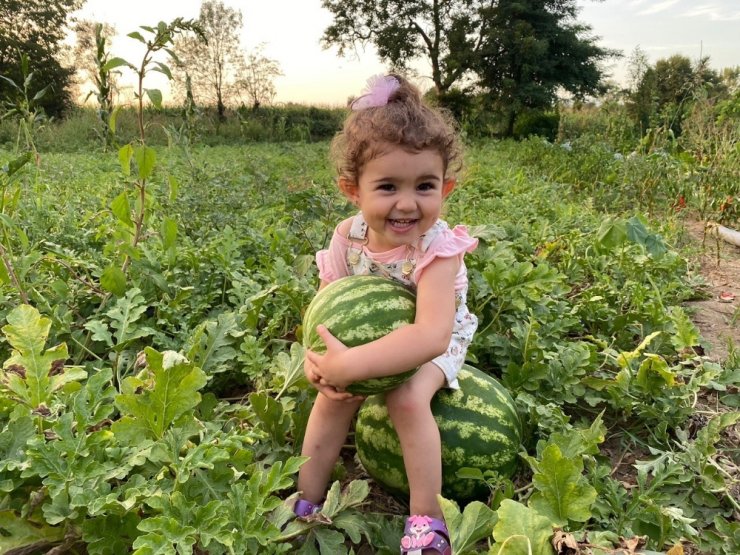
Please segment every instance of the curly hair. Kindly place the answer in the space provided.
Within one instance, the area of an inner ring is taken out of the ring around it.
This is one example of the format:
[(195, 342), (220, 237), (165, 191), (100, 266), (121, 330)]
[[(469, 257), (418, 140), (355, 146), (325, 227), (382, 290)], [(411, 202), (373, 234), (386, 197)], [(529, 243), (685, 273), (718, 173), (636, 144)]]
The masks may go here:
[(346, 118), (343, 128), (332, 141), (330, 155), (340, 177), (356, 183), (365, 164), (398, 146), (411, 152), (417, 152), (429, 149), (437, 151), (442, 158), (445, 178), (460, 171), (462, 159), (462, 151), (456, 126), (451, 116), (446, 112), (430, 106), (425, 103), (418, 88), (400, 75), (389, 74), (401, 84), (389, 97), (386, 105), (355, 109)]

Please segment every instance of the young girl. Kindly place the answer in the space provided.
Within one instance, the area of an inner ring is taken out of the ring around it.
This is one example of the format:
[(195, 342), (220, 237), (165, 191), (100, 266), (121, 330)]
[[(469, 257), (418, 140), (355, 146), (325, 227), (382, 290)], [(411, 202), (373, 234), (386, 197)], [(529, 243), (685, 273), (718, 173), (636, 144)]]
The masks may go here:
[(347, 385), (358, 380), (395, 374), (420, 365), (419, 371), (407, 382), (386, 394), (386, 405), (400, 440), (410, 491), (410, 514), (401, 544), (401, 554), (450, 553), (449, 536), (436, 495), (441, 491), (441, 449), (439, 432), (429, 406), (434, 393), (442, 387), (459, 388), (456, 378), (478, 322), (466, 307), (467, 279), (463, 256), (478, 245), (462, 225), (451, 229), (440, 218), (443, 201), (455, 187), (454, 171), (460, 167), (460, 146), (453, 126), (443, 114), (424, 104), (418, 89), (397, 74), (370, 78), (366, 93), (352, 103), (352, 112), (331, 146), (338, 168), (338, 185), (346, 197), (360, 209), (358, 214), (338, 224), (328, 249), (316, 254), (322, 286), (347, 275), (372, 274), (393, 278), (416, 289), (416, 321), (368, 344), (348, 349), (323, 326), (317, 328), (328, 349), (323, 356), (309, 350), (304, 369), (308, 379), (319, 391), (309, 419), (302, 454), (311, 458), (299, 472), (298, 487), (303, 496), (293, 510), (302, 517), (319, 510), (332, 470), (362, 399), (343, 391)]

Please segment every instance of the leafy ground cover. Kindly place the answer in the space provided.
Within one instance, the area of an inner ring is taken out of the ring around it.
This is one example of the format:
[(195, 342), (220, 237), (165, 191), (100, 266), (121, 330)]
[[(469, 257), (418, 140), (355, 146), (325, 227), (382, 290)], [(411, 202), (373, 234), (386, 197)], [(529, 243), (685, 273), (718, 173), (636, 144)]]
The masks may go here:
[[(312, 254), (327, 243), (336, 222), (350, 211), (334, 189), (324, 143), (126, 150), (116, 153), (41, 154), (40, 166), (2, 151), (2, 247), (0, 415), (0, 553), (31, 545), (38, 552), (100, 553), (396, 553), (404, 504), (382, 494), (355, 466), (350, 444), (321, 514), (307, 521), (293, 521), (284, 500), (290, 497), (299, 464), (300, 443), (314, 392), (302, 381), (301, 317), (318, 285)], [(675, 182), (636, 197), (610, 185), (641, 172), (659, 185), (669, 164), (661, 156), (639, 155), (628, 161), (597, 145), (566, 148), (537, 140), (520, 143), (485, 143), (471, 146), (462, 186), (450, 197), (446, 218), (452, 223), (467, 223), (482, 242), (469, 261), (471, 307), (481, 321), (470, 355), (476, 366), (497, 377), (511, 392), (528, 426), (528, 438), (521, 448), (521, 470), (512, 482), (482, 471), (466, 477), (487, 483), (489, 499), (462, 507), (443, 502), (456, 553), (565, 553), (569, 545), (586, 552), (685, 551), (730, 554), (740, 551), (739, 412), (740, 357), (733, 347), (721, 363), (702, 355), (702, 338), (683, 303), (701, 297), (705, 284), (680, 247), (683, 213), (672, 210)], [(589, 170), (597, 185), (585, 187)]]

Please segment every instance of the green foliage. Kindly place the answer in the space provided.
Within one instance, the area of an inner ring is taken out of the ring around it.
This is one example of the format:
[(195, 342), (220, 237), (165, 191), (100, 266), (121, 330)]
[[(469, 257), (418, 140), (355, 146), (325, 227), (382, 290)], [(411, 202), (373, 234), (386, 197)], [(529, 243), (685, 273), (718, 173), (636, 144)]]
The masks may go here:
[[(501, 0), (494, 5), (483, 8), (480, 14), (486, 25), (482, 46), (477, 54), (474, 68), (489, 96), (489, 102), (505, 117), (504, 137), (514, 136), (517, 117), (527, 109), (548, 109), (555, 103), (555, 92), (560, 86), (579, 99), (603, 91), (602, 77), (599, 62), (618, 53), (600, 47), (587, 34), (590, 28), (576, 20), (578, 8), (573, 0), (525, 1)], [(527, 127), (534, 127), (531, 116), (521, 123), (521, 134), (526, 136)]]
[(66, 345), (62, 344), (47, 350), (44, 348), (51, 324), (49, 319), (40, 317), (37, 310), (27, 305), (21, 305), (7, 315), (8, 324), (1, 329), (12, 348), (11, 355), (3, 364), (4, 371), (0, 380), (0, 386), (11, 399), (24, 405), (31, 410), (41, 410), (50, 406), (54, 392), (60, 389), (68, 382), (84, 379), (87, 375), (85, 371), (79, 368), (64, 369), (64, 363), (68, 357)]
[[(0, 74), (9, 80), (0, 80), (0, 103), (15, 98), (16, 94), (8, 81), (18, 84), (24, 83), (26, 76), (32, 73), (37, 76), (38, 90), (47, 90), (48, 94), (37, 99), (40, 112), (56, 118), (70, 107), (71, 101), (69, 89), (74, 71), (65, 64), (59, 55), (67, 33), (70, 15), (82, 6), (82, 0), (7, 0), (0, 5), (0, 18), (3, 22), (3, 32), (0, 36)], [(24, 69), (18, 55), (19, 51), (28, 58), (28, 66)]]
[[(372, 0), (349, 2), (345, 0), (324, 0), (322, 4), (334, 17), (332, 24), (323, 32), (322, 43), (326, 46), (337, 46), (341, 55), (358, 45), (373, 44), (382, 60), (387, 61), (395, 67), (405, 68), (414, 59), (424, 58), (431, 64), (434, 86), (439, 93), (446, 93), (473, 65), (473, 58), (479, 48), (481, 35), (489, 23), (483, 16), (482, 10), (489, 3), (480, 1), (445, 0), (432, 3), (423, 0), (379, 2)], [(436, 37), (434, 41), (429, 40), (429, 35)]]
[(513, 130), (513, 136), (518, 139), (525, 138), (534, 135), (539, 136), (551, 141), (555, 139), (558, 133), (560, 117), (558, 112), (529, 110), (521, 114), (516, 118)]
[[(315, 251), (327, 244), (337, 220), (351, 212), (334, 189), (324, 143), (250, 144), (249, 149), (227, 147), (170, 149), (136, 143), (110, 155), (46, 153), (41, 167), (30, 166), (31, 157), (1, 152), (3, 264), (0, 315), (5, 320), (0, 395), (0, 527), (27, 543), (12, 542), (0, 531), (0, 546), (20, 547), (45, 538), (58, 547), (76, 542), (90, 553), (167, 552), (252, 553), (397, 552), (401, 516), (377, 513), (366, 483), (334, 485), (322, 515), (311, 521), (292, 520), (290, 507), (280, 502), (292, 492), (313, 392), (304, 387), (301, 315), (316, 291)], [(680, 231), (670, 205), (674, 195), (723, 172), (725, 147), (691, 138), (717, 154), (708, 168), (694, 149), (689, 160), (679, 146), (689, 144), (685, 133), (664, 151), (655, 146), (620, 159), (612, 147), (587, 138), (557, 146), (539, 139), (470, 145), (464, 184), (448, 199), (446, 220), (466, 224), (481, 244), (466, 260), (470, 282), (469, 305), (481, 321), (469, 356), (511, 388), (531, 437), (522, 454), (526, 469), (511, 483), (483, 471), (465, 476), (488, 484), (490, 503), (458, 507), (442, 501), (457, 553), (501, 551), (549, 553), (554, 526), (612, 550), (620, 536), (647, 535), (651, 551), (689, 540), (707, 552), (737, 552), (736, 479), (728, 462), (733, 453), (738, 383), (736, 356), (721, 366), (698, 355), (703, 341), (681, 304), (698, 293), (686, 259), (675, 250)], [(135, 132), (136, 118), (120, 113), (121, 137)], [(139, 242), (133, 242), (142, 205), (145, 209)], [(697, 413), (697, 398), (716, 403)], [(148, 184), (143, 205), (137, 182)]]
[(16, 82), (4, 75), (0, 75), (0, 83), (5, 82), (5, 87), (10, 86), (10, 92), (7, 99), (3, 101), (3, 109), (2, 118), (12, 118), (16, 120), (18, 128), (16, 143), (16, 153), (20, 150), (22, 137), (25, 143), (25, 149), (31, 151), (38, 158), (38, 152), (36, 148), (35, 139), (38, 131), (43, 125), (46, 119), (46, 115), (43, 108), (40, 104), (49, 91), (51, 84), (38, 90), (35, 81), (39, 80), (36, 72), (30, 70), (28, 54), (18, 50), (18, 55), (20, 59), (21, 78)]
[(512, 500), (504, 500), (498, 512), (498, 521), (495, 526), (493, 532), (494, 543), (489, 553), (493, 555), (549, 555), (553, 553), (550, 541), (552, 534), (552, 525), (548, 518), (541, 515), (535, 510)]

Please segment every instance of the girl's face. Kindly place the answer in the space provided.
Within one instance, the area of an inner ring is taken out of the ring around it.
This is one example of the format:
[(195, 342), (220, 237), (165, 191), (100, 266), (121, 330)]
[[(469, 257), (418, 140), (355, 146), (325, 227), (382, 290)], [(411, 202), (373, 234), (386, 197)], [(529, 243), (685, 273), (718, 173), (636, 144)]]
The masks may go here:
[(443, 161), (439, 153), (433, 150), (410, 152), (399, 147), (395, 147), (365, 164), (356, 183), (341, 178), (339, 184), (345, 195), (359, 207), (368, 225), (368, 249), (378, 252), (386, 251), (403, 245), (415, 245), (420, 236), (432, 227), (440, 215), (443, 201), (455, 186), (455, 179), (445, 179)]

